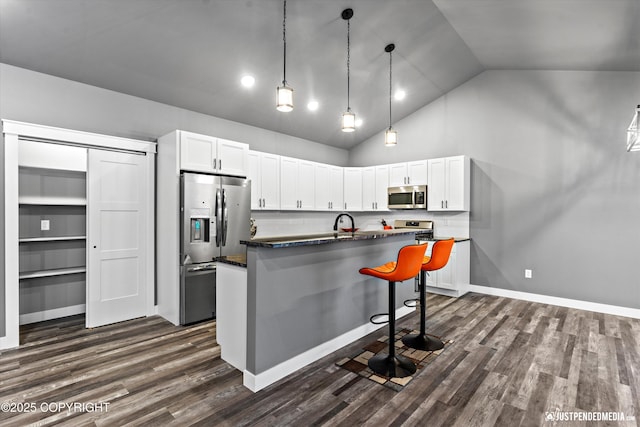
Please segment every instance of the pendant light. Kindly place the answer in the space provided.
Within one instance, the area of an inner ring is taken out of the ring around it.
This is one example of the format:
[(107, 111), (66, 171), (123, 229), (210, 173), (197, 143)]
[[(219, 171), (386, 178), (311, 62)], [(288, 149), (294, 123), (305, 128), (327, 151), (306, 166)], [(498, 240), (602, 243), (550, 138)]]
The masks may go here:
[(627, 151), (640, 151), (640, 129), (639, 125), (640, 105), (638, 105), (635, 112), (631, 122), (627, 130)]
[(351, 111), (350, 106), (350, 20), (353, 15), (353, 10), (350, 8), (343, 10), (341, 17), (347, 21), (347, 108), (346, 112), (342, 116), (342, 132), (351, 132), (355, 131), (355, 114)]
[(282, 86), (277, 87), (277, 110), (283, 112), (289, 112), (293, 110), (293, 88), (287, 86), (286, 77), (286, 0), (284, 0), (283, 27), (283, 77)]
[(392, 121), (391, 109), (392, 105), (392, 52), (396, 46), (393, 44), (388, 44), (385, 48), (385, 52), (389, 53), (389, 128), (385, 132), (385, 146), (390, 147), (397, 145), (397, 132), (393, 129), (391, 125)]

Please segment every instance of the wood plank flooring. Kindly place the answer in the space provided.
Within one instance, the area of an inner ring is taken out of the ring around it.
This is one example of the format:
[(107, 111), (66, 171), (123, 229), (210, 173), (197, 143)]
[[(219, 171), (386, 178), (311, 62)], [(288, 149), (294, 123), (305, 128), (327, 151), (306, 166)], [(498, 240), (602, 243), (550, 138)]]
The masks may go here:
[[(429, 294), (427, 331), (455, 341), (399, 393), (335, 366), (334, 362), (385, 333), (383, 329), (336, 352), (255, 394), (242, 387), (242, 374), (221, 360), (215, 337), (215, 321), (188, 327), (176, 327), (156, 316), (89, 330), (84, 329), (84, 317), (78, 316), (21, 327), (21, 348), (0, 352), (0, 402), (11, 402), (0, 409), (0, 426), (16, 425), (177, 426), (487, 426), (637, 426), (640, 419), (640, 320), (478, 294), (468, 294), (458, 299)], [(575, 412), (620, 412), (635, 419), (619, 421), (546, 421), (545, 416), (558, 410)], [(76, 407), (70, 411), (51, 405), (58, 402), (85, 403), (109, 402), (107, 408)], [(401, 319), (397, 327), (414, 327), (418, 321), (416, 313)]]

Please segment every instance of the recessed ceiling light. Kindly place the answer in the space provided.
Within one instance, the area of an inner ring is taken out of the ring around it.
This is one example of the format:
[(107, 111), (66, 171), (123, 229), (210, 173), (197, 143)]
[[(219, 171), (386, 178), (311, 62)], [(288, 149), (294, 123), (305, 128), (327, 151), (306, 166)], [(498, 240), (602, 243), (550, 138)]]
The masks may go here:
[(315, 100), (312, 100), (308, 102), (307, 107), (310, 111), (316, 111), (319, 107), (319, 102)]
[(253, 76), (249, 75), (244, 75), (241, 79), (241, 84), (245, 87), (249, 88), (253, 87), (255, 83), (255, 79)]
[(359, 118), (357, 120), (356, 118), (355, 124), (356, 128), (361, 127), (362, 123), (363, 125), (363, 120)]
[(403, 90), (400, 89), (396, 91), (394, 96), (395, 100), (399, 101), (403, 100), (406, 96), (406, 92)]

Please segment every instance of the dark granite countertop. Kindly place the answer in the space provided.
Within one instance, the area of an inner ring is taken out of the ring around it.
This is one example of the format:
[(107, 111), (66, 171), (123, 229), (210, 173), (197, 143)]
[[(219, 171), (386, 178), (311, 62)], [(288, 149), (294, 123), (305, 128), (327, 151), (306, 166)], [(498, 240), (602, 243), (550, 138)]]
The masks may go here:
[(384, 230), (358, 231), (354, 233), (343, 232), (287, 236), (268, 237), (252, 239), (248, 241), (243, 240), (239, 243), (254, 247), (277, 248), (316, 245), (334, 243), (358, 240), (356, 241), (386, 238), (401, 235), (408, 235), (415, 234), (416, 230), (400, 229)]
[(247, 267), (246, 255), (231, 255), (227, 256), (222, 256), (217, 258), (216, 261), (219, 262), (227, 264), (232, 265), (243, 267)]
[(425, 240), (428, 241), (432, 241), (447, 240), (451, 238), (454, 238), (455, 243), (461, 242), (468, 241), (471, 239), (467, 237), (463, 237), (443, 236), (434, 236), (433, 238), (429, 238)]

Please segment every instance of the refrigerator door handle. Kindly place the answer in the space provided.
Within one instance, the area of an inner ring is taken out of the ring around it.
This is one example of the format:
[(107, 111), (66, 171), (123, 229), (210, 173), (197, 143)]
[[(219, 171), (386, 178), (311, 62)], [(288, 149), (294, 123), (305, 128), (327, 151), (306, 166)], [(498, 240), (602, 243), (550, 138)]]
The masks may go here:
[(221, 244), (222, 236), (222, 199), (221, 190), (217, 188), (216, 193), (216, 204), (215, 208), (216, 212), (216, 245), (218, 248)]
[(222, 219), (223, 217), (222, 232), (222, 246), (226, 245), (227, 234), (228, 222), (228, 212), (226, 196), (226, 190), (222, 189), (222, 204), (223, 214)]

